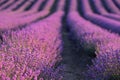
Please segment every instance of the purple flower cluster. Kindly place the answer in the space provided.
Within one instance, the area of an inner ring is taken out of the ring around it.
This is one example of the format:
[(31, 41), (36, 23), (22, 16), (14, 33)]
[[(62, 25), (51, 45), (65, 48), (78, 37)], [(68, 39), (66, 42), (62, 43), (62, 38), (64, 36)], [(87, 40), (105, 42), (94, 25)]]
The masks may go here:
[(54, 65), (61, 60), (61, 58), (60, 54), (62, 50), (62, 44), (60, 32), (61, 26), (61, 21), (63, 14), (63, 12), (59, 12), (61, 11), (57, 12), (45, 19), (32, 24), (21, 30), (13, 31), (9, 31), (3, 34), (3, 44), (1, 45), (0, 52), (0, 79), (3, 80), (29, 80), (33, 79), (36, 80), (39, 79), (37, 78), (45, 80), (44, 79), (46, 75), (48, 80), (53, 79), (53, 80), (57, 78), (57, 80), (63, 78), (57, 73), (61, 70), (59, 69), (61, 68), (54, 70)]
[(85, 78), (89, 79), (87, 78), (94, 80), (92, 79), (96, 80), (100, 80), (108, 78), (115, 75), (120, 76), (120, 47), (119, 43), (120, 45), (120, 37), (116, 34), (111, 33), (106, 30), (103, 29), (96, 25), (95, 25), (81, 17), (78, 13), (79, 12), (69, 12), (67, 19), (67, 21), (69, 25), (74, 32), (76, 32), (77, 37), (79, 41), (80, 41), (82, 45), (86, 50), (88, 49), (92, 50), (93, 47), (95, 50), (95, 52), (97, 56), (93, 61), (93, 65), (91, 66), (89, 66), (89, 68), (88, 72), (84, 73), (88, 76)]
[[(101, 51), (99, 52), (99, 56), (96, 56), (98, 57), (94, 60), (93, 61), (93, 65), (89, 67), (89, 69), (85, 74), (87, 78), (98, 80), (98, 79), (101, 80), (107, 80), (111, 78), (116, 78), (116, 80), (118, 80), (120, 77), (120, 66), (119, 68), (120, 64), (120, 50), (114, 50), (116, 51), (112, 50), (110, 51), (112, 52)], [(103, 54), (104, 53), (106, 54)]]

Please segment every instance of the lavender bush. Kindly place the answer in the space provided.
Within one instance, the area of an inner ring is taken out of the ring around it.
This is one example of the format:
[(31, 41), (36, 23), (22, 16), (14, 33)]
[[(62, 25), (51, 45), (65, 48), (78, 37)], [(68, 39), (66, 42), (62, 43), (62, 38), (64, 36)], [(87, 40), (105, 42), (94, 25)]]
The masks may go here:
[[(0, 75), (1, 75), (0, 79), (3, 80), (29, 80), (33, 79), (37, 80), (38, 78), (43, 79), (47, 76), (46, 78), (49, 80), (51, 79), (56, 80), (57, 77), (57, 80), (58, 80), (62, 78), (58, 73), (60, 69), (61, 68), (54, 70), (54, 65), (61, 60), (60, 54), (62, 50), (62, 43), (60, 34), (61, 22), (61, 18), (63, 14), (63, 12), (57, 12), (42, 21), (40, 21), (36, 23), (34, 23), (25, 28), (21, 30), (13, 31), (11, 31), (4, 33), (3, 37), (4, 41), (0, 49)], [(50, 71), (52, 72), (47, 72)]]
[[(120, 78), (120, 66), (119, 68), (120, 64), (120, 50), (116, 50), (115, 52), (115, 50), (111, 50), (111, 52), (108, 52), (104, 50), (105, 51), (98, 52), (101, 54), (94, 60), (93, 61), (93, 65), (89, 67), (89, 70), (85, 73), (86, 77), (86, 78), (90, 78), (91, 80), (95, 79), (93, 80), (114, 80), (112, 79), (119, 80)], [(104, 46), (101, 47), (104, 48)], [(104, 55), (102, 54), (105, 53)]]
[(95, 53), (97, 56), (98, 57), (93, 60), (93, 65), (89, 67), (88, 73), (87, 71), (85, 74), (87, 79), (96, 80), (108, 79), (111, 76), (120, 76), (120, 67), (119, 69), (120, 63), (120, 59), (119, 55), (120, 56), (119, 52), (120, 50), (120, 46), (118, 44), (120, 43), (120, 39), (118, 35), (116, 34), (111, 33), (103, 29), (102, 29), (86, 20), (81, 17), (80, 16), (77, 12), (69, 12), (69, 14), (67, 20), (70, 27), (71, 25), (71, 29), (76, 32), (76, 34), (82, 45), (87, 51), (88, 49), (92, 50), (91, 48), (91, 46), (93, 46), (92, 48), (95, 49)]

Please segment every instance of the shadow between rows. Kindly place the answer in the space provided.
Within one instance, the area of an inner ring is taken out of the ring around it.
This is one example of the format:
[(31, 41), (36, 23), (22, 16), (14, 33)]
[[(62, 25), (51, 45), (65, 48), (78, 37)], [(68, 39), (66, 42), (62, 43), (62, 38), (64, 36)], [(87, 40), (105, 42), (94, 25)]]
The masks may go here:
[(79, 80), (84, 79), (84, 74), (83, 76), (84, 71), (88, 70), (87, 69), (87, 65), (91, 65), (92, 63), (91, 58), (92, 60), (91, 56), (87, 55), (87, 52), (85, 51), (84, 50), (79, 43), (78, 39), (77, 41), (77, 37), (75, 33), (75, 32), (72, 31), (66, 20), (67, 18), (67, 17), (69, 10), (70, 0), (66, 0), (66, 5), (64, 11), (65, 11), (65, 15), (63, 16), (62, 23), (63, 25), (61, 30), (63, 45), (63, 50), (61, 54), (62, 54), (62, 60), (61, 65), (62, 63), (65, 67), (64, 72), (63, 70), (64, 75), (64, 79), (62, 80)]

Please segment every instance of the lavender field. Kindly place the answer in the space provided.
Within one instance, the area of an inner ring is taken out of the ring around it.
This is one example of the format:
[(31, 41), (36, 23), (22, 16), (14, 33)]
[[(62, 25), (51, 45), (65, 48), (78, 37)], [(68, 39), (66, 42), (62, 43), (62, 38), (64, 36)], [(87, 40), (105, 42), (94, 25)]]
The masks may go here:
[(0, 0), (0, 80), (120, 80), (120, 0)]

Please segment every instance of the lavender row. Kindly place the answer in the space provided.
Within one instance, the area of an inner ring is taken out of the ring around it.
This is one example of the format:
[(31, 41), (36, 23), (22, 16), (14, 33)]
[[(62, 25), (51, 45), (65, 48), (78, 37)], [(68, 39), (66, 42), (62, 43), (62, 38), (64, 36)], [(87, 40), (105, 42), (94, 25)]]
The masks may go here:
[(18, 10), (20, 7), (27, 3), (28, 2), (24, 0), (20, 0), (22, 1), (19, 1), (18, 5), (11, 10), (15, 11)]
[[(21, 12), (20, 13), (18, 9), (18, 11), (16, 10), (17, 11), (12, 11), (12, 9), (14, 6), (12, 8), (8, 8), (6, 12), (6, 10), (0, 13), (1, 14), (13, 16), (15, 17), (16, 15), (16, 17), (21, 16), (31, 15), (38, 12), (36, 11), (39, 9), (36, 9), (40, 6), (38, 4), (40, 4), (41, 5), (43, 1), (43, 0), (40, 1), (39, 0), (37, 4), (38, 5), (36, 5), (31, 8), (32, 10)], [(18, 5), (17, 3), (16, 5)], [(49, 5), (49, 7), (50, 7), (50, 6)], [(8, 14), (8, 12), (9, 12), (9, 13)]]
[(120, 1), (118, 0), (113, 0), (113, 1), (120, 10)]
[(92, 0), (94, 7), (97, 13), (102, 14), (100, 15), (109, 14), (109, 12), (107, 12), (107, 11), (102, 4), (103, 3), (99, 0), (95, 1), (97, 0)]
[(41, 6), (44, 0), (38, 0), (36, 4), (32, 7), (31, 8), (32, 11), (37, 12), (40, 6), (40, 4)]
[[(17, 12), (23, 12), (25, 9), (27, 9), (27, 7), (28, 7), (35, 2), (34, 1), (28, 1), (24, 3), (20, 8), (16, 10)], [(37, 8), (39, 8), (41, 4), (43, 3), (44, 0), (41, 0), (41, 1), (37, 1), (37, 3), (33, 5), (32, 6), (31, 8), (33, 12), (37, 12), (38, 10)], [(44, 7), (45, 10), (50, 10), (51, 6), (53, 5), (54, 0), (47, 1), (47, 3), (46, 6)], [(19, 5), (21, 2), (19, 1), (17, 2), (17, 4), (11, 5), (11, 7), (7, 9), (7, 11), (11, 11), (13, 8), (17, 7), (17, 5)], [(38, 4), (36, 5), (36, 4)], [(6, 10), (5, 11), (6, 11)]]
[(70, 6), (69, 11), (76, 11), (77, 9), (77, 0), (72, 0), (70, 1), (70, 5), (69, 8)]
[(0, 3), (0, 4), (5, 1), (3, 0), (1, 0)]
[[(1, 17), (5, 20), (4, 21), (2, 20), (0, 21), (1, 23), (1, 30), (9, 29), (16, 28), (16, 27), (28, 24), (34, 21), (47, 15), (50, 13), (50, 10), (54, 2), (54, 0), (51, 0), (47, 2), (48, 6), (47, 4), (44, 9), (40, 12), (34, 13), (34, 11), (28, 11), (19, 13), (15, 12), (12, 12), (8, 14), (7, 12), (5, 13), (4, 11), (4, 16), (1, 12), (0, 16), (3, 16)], [(60, 8), (63, 9), (64, 8), (64, 4), (60, 6), (59, 5), (57, 10), (60, 10)], [(60, 1), (63, 3), (64, 3), (64, 0)], [(61, 4), (60, 2), (59, 4)], [(12, 17), (12, 21), (11, 19)], [(50, 3), (52, 4), (49, 4)]]
[(107, 29), (113, 32), (120, 33), (119, 27), (120, 29), (120, 25), (119, 21), (115, 21), (111, 19), (105, 18), (105, 17), (94, 14), (88, 14), (86, 17), (86, 18), (96, 24), (101, 26), (102, 27)]
[[(50, 12), (48, 11), (44, 11), (34, 14), (32, 14), (28, 16), (19, 17), (18, 15), (18, 17), (16, 16), (11, 15), (13, 16), (8, 15), (10, 16), (1, 16), (0, 23), (1, 23), (0, 26), (1, 26), (0, 29), (1, 30), (11, 29), (16, 28), (20, 26), (26, 25), (29, 24), (34, 21), (40, 18), (42, 18), (48, 14)], [(4, 20), (3, 21), (3, 19), (4, 19)]]
[[(47, 3), (43, 10), (40, 12), (36, 12), (39, 10), (35, 8), (38, 8), (43, 2), (43, 0), (41, 0), (40, 3), (41, 4), (34, 7), (34, 5), (31, 9), (31, 10), (24, 12), (19, 12), (19, 10), (17, 10), (15, 14), (18, 13), (18, 16), (28, 16), (36, 14), (39, 14), (43, 12), (48, 12), (48, 15), (50, 13), (50, 9), (51, 9), (54, 2), (54, 0), (51, 0), (47, 1)], [(46, 14), (45, 13), (45, 15), (46, 15)]]
[(8, 2), (8, 0), (1, 0), (0, 6), (1, 6)]
[(117, 9), (117, 5), (116, 7), (112, 0), (102, 0), (104, 1), (106, 6), (109, 11), (116, 14), (120, 14), (120, 11), (118, 7)]
[(91, 21), (96, 24), (101, 26), (102, 27), (112, 31), (113, 32), (115, 32), (120, 33), (119, 27), (120, 29), (120, 25), (119, 21), (113, 20), (100, 15), (92, 13), (92, 11), (88, 2), (88, 0), (82, 0), (83, 6), (83, 10), (85, 18)]
[[(120, 37), (116, 34), (109, 33), (109, 32), (95, 25), (81, 17), (78, 13), (79, 12), (69, 12), (67, 19), (67, 21), (69, 25), (72, 30), (72, 31), (76, 32), (77, 38), (80, 43), (85, 50), (90, 50), (88, 51), (95, 50), (95, 54), (98, 56), (93, 60), (93, 65), (91, 66), (89, 66), (89, 70), (85, 73), (86, 77), (86, 80), (90, 79), (91, 80), (108, 80), (109, 76), (110, 77), (120, 76), (120, 66), (119, 68), (120, 64), (120, 45), (117, 44), (120, 44)], [(90, 55), (92, 55), (91, 53)]]
[(3, 13), (9, 12), (9, 13), (13, 10), (15, 10), (19, 8), (23, 5), (24, 5), (26, 1), (24, 0), (19, 0), (21, 1), (17, 1), (17, 3), (10, 6), (9, 8), (1, 10), (0, 14), (5, 14)]
[(112, 19), (119, 20), (120, 20), (120, 16), (119, 15), (107, 12), (105, 8), (103, 6), (100, 0), (95, 1), (97, 0), (92, 0), (93, 6), (94, 4), (95, 11), (99, 14)]
[[(39, 12), (36, 11), (39, 10), (35, 8), (37, 8), (42, 4), (44, 0), (42, 0), (41, 2), (40, 0), (40, 5), (35, 6), (34, 8), (34, 6), (31, 8), (32, 9), (26, 12), (23, 12), (19, 13), (19, 16), (23, 16), (28, 15), (28, 16), (36, 14), (39, 14)], [(55, 0), (50, 0), (48, 1), (47, 2), (47, 3), (44, 8), (40, 13), (42, 12), (48, 12), (48, 15), (50, 13), (50, 9), (51, 9), (53, 4)]]
[[(119, 20), (120, 20), (119, 17), (120, 19), (120, 16), (116, 14), (110, 13), (107, 11), (106, 10), (103, 6), (101, 1), (100, 0), (96, 1), (97, 0), (92, 0), (92, 4), (93, 4), (96, 12), (104, 16), (112, 19)], [(89, 2), (89, 0), (85, 0), (87, 1), (82, 1), (83, 7), (84, 5), (83, 12), (86, 12), (87, 15), (88, 11), (90, 13), (95, 14), (93, 11), (95, 10), (92, 10), (92, 8)]]
[[(107, 31), (102, 29), (95, 25), (87, 21), (78, 15), (77, 10), (76, 12), (70, 11), (72, 12), (69, 12), (67, 19), (69, 25), (71, 29), (71, 31), (72, 31), (76, 32), (78, 41), (79, 41), (84, 48), (84, 49), (89, 51), (92, 52), (95, 50), (95, 52), (97, 56), (98, 57), (94, 60), (93, 61), (93, 66), (90, 66), (88, 72), (85, 73), (86, 77), (86, 80), (90, 79), (93, 80), (102, 80), (107, 78), (107, 80), (108, 80), (108, 79), (111, 75), (112, 77), (119, 76), (120, 72), (120, 67), (119, 69), (120, 63), (119, 64), (120, 57), (116, 57), (119, 56), (120, 56), (119, 52), (120, 48), (119, 44), (120, 38), (118, 38), (119, 36), (112, 34)], [(91, 10), (87, 10), (85, 11), (92, 12), (92, 10)], [(73, 6), (70, 6), (70, 8), (73, 8)], [(115, 41), (114, 43), (110, 43), (114, 41)], [(73, 3), (69, 4), (72, 5), (73, 5)], [(87, 9), (90, 9), (88, 6)], [(75, 11), (77, 7), (74, 9)], [(88, 54), (92, 55), (91, 53)], [(75, 4), (74, 8), (76, 6)], [(91, 14), (90, 12), (89, 14)], [(110, 55), (109, 53), (110, 51)], [(112, 64), (112, 68), (111, 66)], [(96, 68), (97, 66), (97, 70)], [(104, 35), (106, 36), (103, 36)], [(114, 59), (115, 58), (117, 59)], [(104, 64), (101, 64), (102, 63)], [(116, 64), (118, 65), (115, 65)], [(110, 71), (107, 71), (108, 70)], [(91, 73), (92, 72), (94, 73)], [(103, 74), (104, 73), (106, 74)]]
[[(9, 12), (9, 14), (5, 11), (4, 13), (5, 17), (6, 15), (10, 15), (10, 17), (12, 13), (13, 16), (19, 17), (20, 16), (28, 16), (34, 14), (38, 14), (37, 10), (39, 10), (35, 8), (39, 7), (39, 5), (37, 4), (37, 7), (36, 5), (31, 8), (32, 10), (27, 11), (23, 12), (16, 11), (12, 12)], [(42, 9), (42, 13), (44, 11), (49, 12), (48, 15), (50, 13), (50, 9), (51, 9), (53, 4), (55, 1), (54, 0), (50, 0), (49, 2), (48, 0), (43, 10)], [(64, 6), (65, 0), (61, 0), (63, 1), (59, 1), (58, 5), (57, 10), (63, 10), (64, 8)], [(43, 1), (42, 0), (38, 2), (39, 4), (40, 2), (40, 5), (41, 5)], [(3, 15), (3, 12), (0, 14)], [(16, 14), (17, 14), (17, 15), (16, 16)]]
[(55, 0), (49, 0), (48, 2), (47, 0), (46, 7), (45, 5), (44, 10), (50, 10), (51, 6), (54, 4)]
[(1, 0), (0, 6), (2, 6), (8, 2), (10, 1), (6, 0)]
[(56, 12), (56, 13), (41, 21), (36, 22), (21, 30), (16, 31), (12, 32), (11, 31), (4, 34), (3, 37), (4, 41), (0, 49), (0, 71), (1, 80), (28, 80), (35, 79), (33, 80), (43, 79), (48, 80), (53, 79), (58, 80), (62, 77), (58, 74), (59, 69), (56, 69), (54, 72), (54, 68), (55, 64), (61, 60), (61, 58), (60, 54), (62, 50), (62, 44), (60, 32), (61, 26), (61, 21), (63, 14), (63, 12)]
[(59, 0), (58, 6), (57, 9), (59, 11), (64, 11), (65, 0)]
[(0, 7), (0, 10), (4, 8), (10, 4), (15, 2), (15, 0), (9, 0), (7, 3)]
[(29, 1), (30, 4), (23, 10), (27, 11), (30, 10), (34, 5), (35, 7), (35, 4), (39, 1), (35, 0), (32, 0), (34, 1)]
[(114, 20), (120, 21), (120, 15), (114, 14), (106, 14), (102, 16), (104, 16), (110, 18)]
[(5, 10), (10, 11), (11, 11), (15, 8), (19, 6), (24, 2), (26, 2), (24, 0), (20, 0), (19, 2), (18, 0), (16, 4), (15, 2), (15, 4), (10, 6), (10, 7)]
[(33, 2), (27, 1), (26, 3), (22, 5), (19, 9), (16, 10), (19, 12), (23, 12), (27, 6), (28, 6)]
[[(31, 15), (37, 12), (38, 9), (37, 8), (42, 4), (43, 0), (37, 3), (40, 3), (40, 5), (34, 6), (32, 6), (31, 10), (24, 12), (23, 12), (25, 10), (23, 8), (26, 8), (23, 6), (24, 7), (22, 8), (19, 10), (19, 9), (14, 12), (11, 12), (13, 15), (14, 17), (16, 13), (18, 17), (19, 16)], [(50, 13), (50, 10), (54, 2), (54, 0), (49, 0), (51, 1), (47, 1), (47, 3), (43, 10), (44, 11), (49, 11)], [(10, 15), (9, 14), (11, 13), (8, 14), (8, 10), (6, 13), (6, 9), (5, 11), (0, 14), (3, 14), (4, 12), (4, 16), (6, 14)], [(28, 4), (31, 4), (29, 1)], [(22, 9), (23, 10), (22, 13), (21, 11)]]
[(82, 7), (83, 12), (86, 12), (86, 14), (93, 13), (90, 5), (88, 0), (81, 0), (81, 2), (83, 9)]

